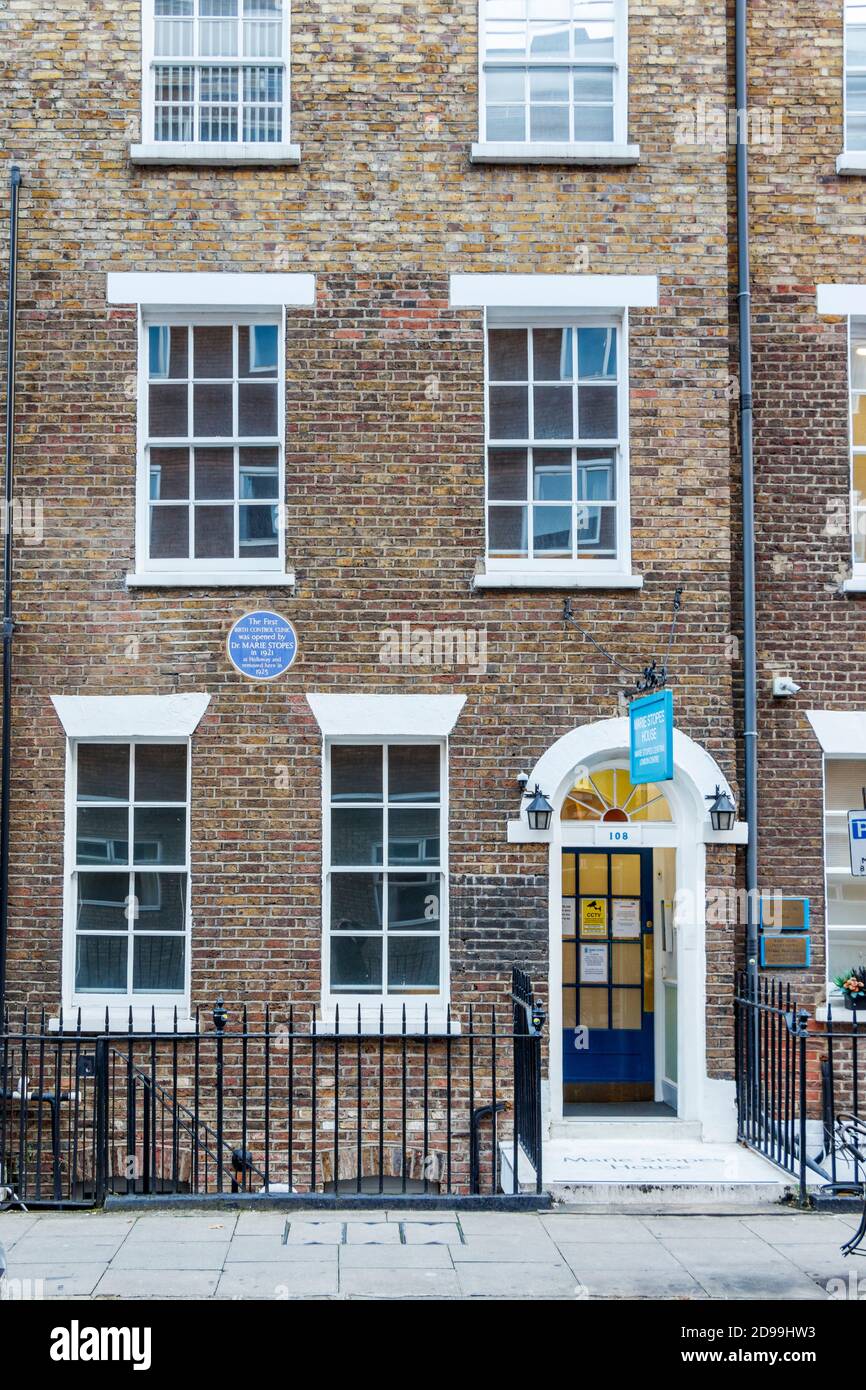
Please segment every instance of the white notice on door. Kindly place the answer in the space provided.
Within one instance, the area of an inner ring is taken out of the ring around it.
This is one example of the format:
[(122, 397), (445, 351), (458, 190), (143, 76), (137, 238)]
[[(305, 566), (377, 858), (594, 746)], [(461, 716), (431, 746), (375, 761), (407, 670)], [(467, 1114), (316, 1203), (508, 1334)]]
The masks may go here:
[(575, 900), (566, 898), (562, 902), (562, 934), (572, 936), (575, 934), (576, 919), (576, 907)]
[(639, 937), (641, 928), (639, 899), (614, 899), (612, 903), (612, 937), (622, 939), (635, 939)]

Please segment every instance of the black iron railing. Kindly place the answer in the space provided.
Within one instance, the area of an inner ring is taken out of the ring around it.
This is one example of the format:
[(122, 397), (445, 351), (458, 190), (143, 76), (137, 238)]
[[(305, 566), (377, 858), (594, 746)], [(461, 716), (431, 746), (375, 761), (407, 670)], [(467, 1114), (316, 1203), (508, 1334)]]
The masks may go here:
[(761, 977), (756, 980), (740, 973), (735, 980), (735, 1029), (736, 1085), (739, 1139), (795, 1177), (801, 1204), (807, 1202), (809, 1181), (830, 1192), (862, 1189), (865, 1175), (857, 1146), (851, 1144), (847, 1128), (863, 1116), (864, 1027), (857, 1012), (828, 1006), (826, 1024), (813, 1027), (810, 1014), (799, 1007), (788, 985)]
[[(446, 1017), (444, 1031), (408, 1028), (405, 1009), (397, 1035), (385, 1031), (384, 1012), (373, 1030), (358, 1011), (324, 1031), (311, 1008), (290, 1008), (284, 1022), (242, 1009), (234, 1027), (220, 998), (206, 1027), (198, 1017), (193, 1031), (139, 1031), (92, 1033), (48, 1033), (44, 1016), (0, 1034), (0, 1196), (30, 1205), (95, 1205), (111, 1194), (135, 1197), (182, 1195), (208, 1197), (244, 1193), (338, 1202), (359, 1196), (401, 1200), (521, 1197), (521, 1188), (541, 1193), (541, 1012), (535, 1006), (528, 977), (515, 971), (511, 1007), (475, 1006), (461, 1019)], [(535, 1168), (531, 1184), (517, 1174), (520, 1149)]]

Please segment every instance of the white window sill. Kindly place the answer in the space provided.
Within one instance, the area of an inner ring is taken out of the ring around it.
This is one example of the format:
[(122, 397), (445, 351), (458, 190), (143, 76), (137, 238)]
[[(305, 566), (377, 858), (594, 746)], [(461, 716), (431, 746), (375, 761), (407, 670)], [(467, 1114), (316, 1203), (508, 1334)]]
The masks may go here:
[[(106, 1005), (81, 1005), (80, 1018), (82, 1033), (105, 1033)], [(129, 1005), (108, 1005), (109, 1032), (127, 1034), (129, 1029)], [(150, 1007), (132, 1005), (133, 1031), (137, 1033), (150, 1033), (154, 1016)], [(155, 1009), (156, 1032), (173, 1033), (175, 1024), (174, 1007), (158, 1005)], [(190, 1016), (186, 1006), (177, 1005), (177, 1030), (180, 1035), (195, 1032), (195, 1020)], [(74, 1032), (78, 1029), (79, 1011), (77, 1007), (63, 1008), (62, 1015), (63, 1031)], [(61, 1018), (54, 1017), (49, 1019), (48, 1030), (52, 1033), (61, 1031)], [(206, 1028), (209, 1015), (204, 1017)]]
[(501, 570), (475, 574), (472, 585), (473, 589), (564, 589), (572, 590), (589, 589), (624, 589), (637, 590), (643, 587), (643, 576), (638, 574), (603, 572), (599, 573), (566, 571), (511, 571)]
[(576, 165), (627, 165), (639, 163), (641, 148), (637, 145), (603, 142), (478, 142), (471, 145), (470, 158), (472, 163), (528, 164), (549, 163)]
[(219, 143), (159, 142), (150, 144), (132, 144), (129, 150), (130, 161), (135, 164), (158, 165), (168, 166), (173, 165), (234, 166), (243, 165), (299, 165), (301, 158), (300, 146), (292, 143)]
[[(339, 1036), (349, 1039), (358, 1032), (358, 1005), (348, 1002), (340, 1007)], [(368, 1035), (380, 1034), (380, 1004), (370, 1002), (361, 1006), (361, 1032)], [(402, 1036), (403, 1029), (402, 1007), (386, 1006), (384, 1012), (384, 1037), (391, 1038)], [(429, 1035), (446, 1036), (449, 1032), (445, 1008), (428, 1006), (427, 1015), (427, 1031)], [(336, 1010), (332, 1004), (322, 1008), (316, 1022), (316, 1035), (333, 1036), (336, 1030)], [(406, 1005), (406, 1035), (424, 1033), (424, 1007)], [(452, 1017), (450, 1027), (450, 1036), (459, 1036), (461, 1032), (460, 1024)]]
[(244, 571), (233, 573), (228, 572), (166, 571), (149, 573), (127, 573), (126, 578), (127, 588), (255, 588), (266, 589), (295, 587), (295, 576), (293, 571), (256, 572)]
[(860, 151), (843, 152), (836, 157), (836, 173), (842, 175), (861, 175), (866, 174), (866, 150)]
[[(866, 575), (855, 575), (850, 578), (845, 580), (842, 585), (842, 592), (848, 594), (857, 594), (866, 593)], [(864, 166), (864, 173), (866, 173), (866, 166)]]

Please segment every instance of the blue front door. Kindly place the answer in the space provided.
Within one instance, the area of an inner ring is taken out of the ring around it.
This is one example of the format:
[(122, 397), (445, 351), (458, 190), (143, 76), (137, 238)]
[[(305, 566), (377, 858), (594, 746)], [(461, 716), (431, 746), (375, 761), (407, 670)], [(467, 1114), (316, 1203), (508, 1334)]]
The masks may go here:
[(609, 1102), (654, 1099), (653, 927), (652, 916), (652, 850), (597, 851), (580, 849), (563, 851), (562, 990), (563, 1022), (563, 1073), (565, 1102)]

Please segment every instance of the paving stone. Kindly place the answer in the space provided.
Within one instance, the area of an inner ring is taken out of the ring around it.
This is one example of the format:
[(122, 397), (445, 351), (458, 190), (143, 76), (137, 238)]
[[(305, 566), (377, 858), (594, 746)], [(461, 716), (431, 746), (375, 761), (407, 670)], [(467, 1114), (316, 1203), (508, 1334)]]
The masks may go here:
[(655, 1238), (636, 1216), (600, 1216), (594, 1215), (559, 1214), (541, 1216), (540, 1223), (557, 1245), (563, 1241), (569, 1243), (602, 1241), (608, 1243), (655, 1243)]
[(27, 1233), (33, 1231), (38, 1225), (38, 1218), (24, 1213), (0, 1214), (0, 1240), (8, 1251)]
[(236, 1235), (231, 1242), (226, 1259), (226, 1267), (242, 1263), (277, 1264), (336, 1263), (339, 1246), (335, 1244), (304, 1244), (297, 1242), (291, 1245), (284, 1245), (279, 1234)]
[(316, 1222), (297, 1222), (292, 1218), (288, 1231), (287, 1240), (288, 1245), (302, 1244), (333, 1245), (340, 1245), (343, 1241), (343, 1222), (332, 1219), (325, 1221), (320, 1220)]
[(541, 1238), (537, 1232), (533, 1234), (527, 1232), (524, 1237), (496, 1235), (487, 1237), (480, 1235), (466, 1236), (466, 1244), (449, 1246), (454, 1262), (515, 1262), (520, 1263), (539, 1262), (554, 1263), (558, 1258), (557, 1246), (547, 1238)]
[(678, 1299), (705, 1300), (708, 1296), (701, 1283), (685, 1271), (667, 1272), (661, 1277), (657, 1272), (622, 1269), (599, 1268), (576, 1276), (583, 1292), (581, 1296), (586, 1299), (669, 1300)]
[(438, 1299), (459, 1297), (461, 1290), (457, 1275), (453, 1269), (439, 1268), (345, 1268), (341, 1266), (340, 1275), (340, 1294), (356, 1297), (393, 1299), (400, 1298)]
[(749, 1235), (749, 1231), (745, 1228), (741, 1217), (734, 1215), (727, 1216), (707, 1215), (653, 1215), (640, 1218), (640, 1222), (651, 1235), (662, 1238), (666, 1236), (696, 1238), (711, 1240), (734, 1239), (742, 1239)]
[(40, 1293), (45, 1298), (61, 1298), (75, 1296), (90, 1297), (104, 1274), (104, 1265), (100, 1263), (88, 1263), (65, 1261), (56, 1263), (49, 1268), (42, 1264), (14, 1262), (10, 1259), (7, 1281), (7, 1296), (15, 1297), (19, 1292), (27, 1300), (38, 1299)]
[(348, 1222), (346, 1226), (346, 1244), (351, 1245), (365, 1244), (382, 1245), (392, 1245), (401, 1243), (401, 1230), (399, 1226), (393, 1223), (383, 1222), (374, 1223)]
[(226, 1269), (220, 1278), (217, 1290), (217, 1298), (247, 1298), (283, 1300), (294, 1297), (308, 1297), (313, 1298), (335, 1296), (338, 1290), (338, 1269), (336, 1261), (325, 1259), (317, 1262), (310, 1261), (284, 1266), (270, 1265), (258, 1268), (234, 1265)]
[(594, 1245), (585, 1242), (572, 1244), (561, 1242), (558, 1246), (559, 1253), (572, 1269), (583, 1278), (592, 1272), (602, 1270), (613, 1272), (638, 1272), (665, 1276), (682, 1272), (683, 1266), (674, 1255), (659, 1244), (651, 1245), (645, 1242), (632, 1246), (621, 1243), (607, 1245), (602, 1242)]
[(190, 1271), (220, 1270), (225, 1262), (229, 1247), (229, 1241), (190, 1241), (184, 1244), (159, 1240), (148, 1242), (141, 1240), (135, 1245), (125, 1244), (114, 1258), (111, 1267), (118, 1270), (138, 1269)]
[(254, 1235), (275, 1233), (281, 1238), (286, 1226), (287, 1221), (294, 1218), (284, 1211), (276, 1210), (272, 1211), (239, 1211), (234, 1233), (235, 1237), (242, 1235)]
[(219, 1270), (136, 1268), (123, 1269), (112, 1267), (104, 1273), (96, 1287), (94, 1297), (196, 1300), (210, 1298), (215, 1292), (219, 1279)]
[(773, 1246), (779, 1247), (791, 1244), (800, 1245), (810, 1243), (831, 1245), (835, 1240), (840, 1246), (848, 1237), (848, 1229), (835, 1215), (813, 1214), (797, 1214), (775, 1217), (750, 1217), (743, 1220), (743, 1226)]
[(128, 1241), (133, 1244), (139, 1241), (186, 1242), (193, 1241), (198, 1243), (209, 1241), (218, 1242), (230, 1240), (235, 1228), (236, 1218), (234, 1214), (221, 1215), (210, 1217), (183, 1217), (157, 1216), (140, 1219), (128, 1235)]
[(339, 1247), (339, 1268), (397, 1268), (401, 1269), (422, 1268), (454, 1268), (449, 1247), (444, 1245), (411, 1244), (407, 1245), (358, 1245)]
[(459, 1214), (453, 1210), (435, 1208), (426, 1210), (411, 1210), (389, 1209), (387, 1213), (388, 1222), (423, 1223), (457, 1223)]
[(404, 1243), (408, 1245), (462, 1245), (461, 1233), (457, 1223), (414, 1223), (407, 1223), (402, 1226)]
[(565, 1263), (540, 1262), (536, 1263), (515, 1262), (505, 1264), (475, 1263), (461, 1263), (456, 1267), (461, 1290), (467, 1297), (484, 1297), (504, 1299), (550, 1298), (576, 1298), (580, 1292), (575, 1276)]
[(48, 1240), (42, 1236), (37, 1228), (36, 1232), (29, 1233), (8, 1250), (10, 1258), (32, 1264), (55, 1265), (66, 1260), (72, 1260), (78, 1263), (100, 1263), (106, 1266), (122, 1245), (124, 1239), (118, 1236), (108, 1241), (86, 1240), (80, 1237), (54, 1237)]

